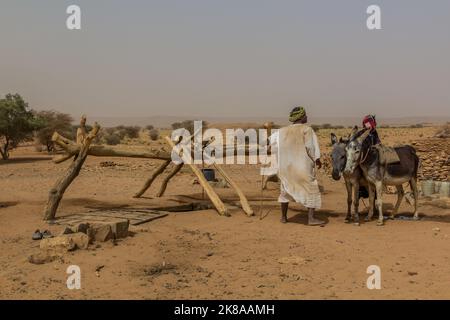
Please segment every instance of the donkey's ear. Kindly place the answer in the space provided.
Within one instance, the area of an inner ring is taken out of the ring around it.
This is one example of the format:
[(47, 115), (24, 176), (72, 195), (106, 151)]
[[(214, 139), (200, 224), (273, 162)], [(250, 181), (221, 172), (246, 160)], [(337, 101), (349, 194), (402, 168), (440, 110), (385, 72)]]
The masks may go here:
[(336, 135), (333, 133), (331, 133), (331, 144), (333, 145), (338, 142)]
[(351, 139), (358, 131), (358, 127), (359, 126), (355, 125), (352, 130), (348, 137), (348, 139)]

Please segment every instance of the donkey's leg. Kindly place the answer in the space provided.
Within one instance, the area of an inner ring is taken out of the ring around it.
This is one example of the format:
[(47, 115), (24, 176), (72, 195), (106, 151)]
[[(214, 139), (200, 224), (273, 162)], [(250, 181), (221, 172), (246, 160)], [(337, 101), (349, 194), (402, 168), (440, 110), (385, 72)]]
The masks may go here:
[(359, 226), (360, 225), (359, 218), (359, 185), (358, 181), (353, 184), (353, 198), (354, 212), (352, 216), (353, 218), (354, 224)]
[(398, 185), (396, 186), (397, 190), (397, 201), (393, 210), (390, 216), (391, 219), (393, 219), (395, 218), (395, 214), (397, 214), (399, 208), (402, 200), (404, 196), (404, 190), (402, 185)]
[(352, 196), (352, 186), (350, 182), (351, 181), (345, 181), (345, 185), (347, 190), (347, 206), (348, 204), (347, 214), (345, 219), (345, 223), (349, 223), (351, 220), (351, 214)]
[(409, 181), (412, 192), (413, 190), (414, 200), (414, 214), (413, 219), (415, 220), (419, 220), (418, 211), (418, 194), (417, 183), (417, 179), (418, 178), (414, 177)]
[(373, 185), (369, 183), (368, 185), (369, 195), (369, 205), (368, 214), (365, 219), (365, 221), (371, 221), (373, 217), (375, 205), (375, 191)]
[(383, 184), (381, 181), (377, 181), (375, 184), (376, 193), (377, 199), (375, 202), (378, 209), (379, 215), (377, 225), (382, 226), (384, 223), (383, 219), (382, 204), (382, 200)]

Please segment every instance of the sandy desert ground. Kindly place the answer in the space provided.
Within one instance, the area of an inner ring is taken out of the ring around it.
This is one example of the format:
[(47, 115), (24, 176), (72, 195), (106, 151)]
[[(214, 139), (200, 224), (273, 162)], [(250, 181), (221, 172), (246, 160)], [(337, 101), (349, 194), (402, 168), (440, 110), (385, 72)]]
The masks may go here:
[[(55, 165), (48, 154), (36, 152), (31, 146), (12, 151), (12, 160), (0, 162), (0, 299), (379, 299), (450, 299), (450, 208), (444, 200), (437, 205), (421, 197), (419, 205), (421, 221), (388, 220), (384, 227), (376, 227), (376, 220), (357, 227), (343, 222), (346, 212), (346, 192), (342, 181), (332, 181), (326, 167), (319, 172), (319, 181), (323, 188), (323, 207), (317, 215), (328, 222), (323, 228), (306, 226), (306, 210), (299, 205), (291, 205), (288, 224), (279, 223), (278, 185), (272, 182), (263, 193), (263, 213), (268, 215), (260, 220), (261, 180), (257, 166), (228, 166), (228, 171), (244, 189), (257, 215), (248, 218), (239, 208), (231, 209), (231, 217), (221, 217), (213, 210), (172, 213), (166, 217), (132, 228), (130, 236), (115, 243), (108, 242), (67, 253), (63, 259), (42, 265), (30, 264), (26, 258), (39, 250), (39, 241), (32, 241), (31, 236), (35, 229), (49, 229), (56, 235), (62, 230), (62, 226), (48, 225), (41, 219), (49, 188), (70, 164)], [(139, 159), (88, 157), (81, 173), (67, 191), (58, 212), (59, 216), (82, 212), (89, 208), (107, 208), (119, 206), (148, 207), (202, 199), (202, 187), (192, 183), (194, 175), (185, 167), (169, 185), (165, 197), (153, 199), (158, 187), (157, 181), (142, 199), (133, 199), (132, 195), (139, 189), (158, 161)], [(436, 128), (380, 129), (382, 139), (390, 144), (411, 143), (431, 136)], [(69, 290), (66, 286), (66, 267), (73, 264), (81, 266), (81, 290)], [(368, 265), (381, 266), (382, 290), (369, 290), (366, 286)], [(325, 157), (329, 151), (329, 130), (319, 130), (320, 143)], [(238, 199), (231, 189), (216, 189), (227, 203), (234, 203)], [(414, 209), (404, 201), (398, 216), (410, 216)], [(388, 194), (385, 198), (385, 210), (391, 211), (396, 195)], [(101, 161), (114, 161), (115, 167), (100, 167)], [(364, 215), (367, 210), (361, 205)]]

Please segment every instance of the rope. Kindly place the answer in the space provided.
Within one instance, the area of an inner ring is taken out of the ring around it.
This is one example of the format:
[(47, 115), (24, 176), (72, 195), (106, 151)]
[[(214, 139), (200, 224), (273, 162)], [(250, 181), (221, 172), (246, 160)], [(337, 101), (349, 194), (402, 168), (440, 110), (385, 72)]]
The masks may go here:
[(363, 159), (364, 160), (360, 161), (360, 164), (363, 164), (367, 158), (371, 148), (373, 147), (371, 145), (367, 150), (366, 154)]

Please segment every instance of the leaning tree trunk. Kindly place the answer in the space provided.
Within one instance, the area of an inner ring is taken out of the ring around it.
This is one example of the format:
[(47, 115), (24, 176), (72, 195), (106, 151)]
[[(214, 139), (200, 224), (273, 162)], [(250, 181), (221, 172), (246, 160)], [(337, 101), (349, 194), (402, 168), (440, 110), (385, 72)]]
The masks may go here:
[(85, 121), (82, 117), (81, 127), (78, 131), (77, 136), (77, 140), (82, 141), (82, 144), (79, 153), (66, 172), (63, 177), (58, 180), (55, 185), (49, 192), (49, 197), (44, 212), (44, 220), (52, 220), (55, 218), (57, 209), (65, 191), (75, 178), (78, 176), (82, 166), (86, 159), (88, 154), (89, 147), (92, 141), (96, 136), (99, 130), (99, 126), (96, 122), (90, 133), (86, 137)]

